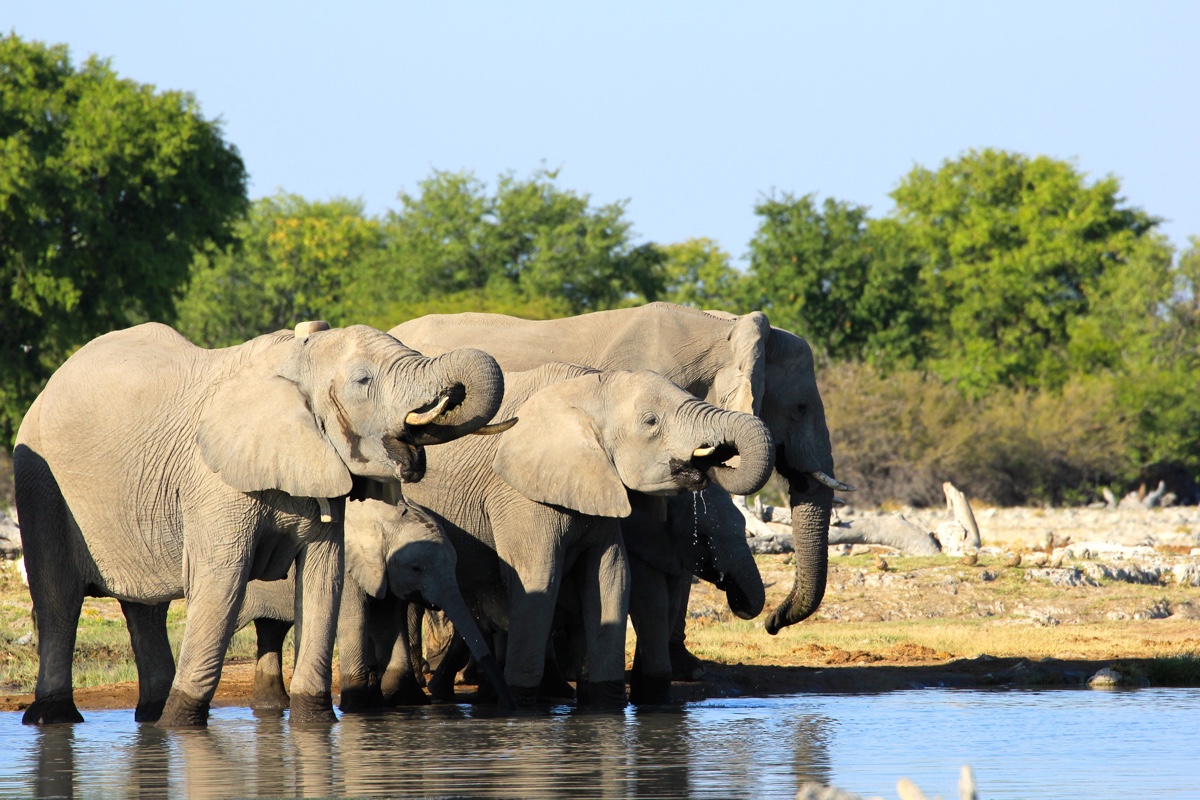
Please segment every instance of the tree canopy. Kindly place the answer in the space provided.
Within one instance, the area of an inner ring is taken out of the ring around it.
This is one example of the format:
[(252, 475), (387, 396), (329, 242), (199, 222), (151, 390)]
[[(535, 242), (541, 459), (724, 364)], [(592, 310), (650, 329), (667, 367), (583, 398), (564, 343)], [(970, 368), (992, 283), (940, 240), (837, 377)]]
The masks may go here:
[(219, 122), (205, 119), (192, 95), (183, 92), (156, 92), (154, 87), (119, 78), (106, 60), (92, 57), (76, 70), (66, 47), (27, 42), (12, 34), (0, 38), (0, 287), (0, 356), (6, 367), (0, 375), (0, 430), (10, 436), (46, 378), (71, 352), (96, 335), (150, 319), (171, 319), (195, 252), (231, 240), (230, 224), (246, 209), (246, 171), (237, 150), (222, 139)]

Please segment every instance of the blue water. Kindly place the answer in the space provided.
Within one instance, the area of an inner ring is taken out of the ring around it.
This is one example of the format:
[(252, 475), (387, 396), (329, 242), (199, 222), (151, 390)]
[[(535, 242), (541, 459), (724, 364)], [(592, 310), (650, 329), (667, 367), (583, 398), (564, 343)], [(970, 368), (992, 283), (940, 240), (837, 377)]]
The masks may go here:
[(0, 797), (157, 798), (296, 797), (371, 797), (793, 798), (800, 782), (814, 780), (861, 794), (896, 798), (896, 780), (907, 776), (931, 797), (956, 798), (960, 766), (972, 765), (982, 798), (1200, 798), (1200, 689), (1155, 689), (1121, 692), (1075, 690), (992, 692), (933, 689), (868, 695), (816, 695), (707, 701), (656, 712), (627, 711), (624, 715), (581, 715), (562, 707), (547, 715), (498, 718), (457, 705), (344, 718), (337, 726), (292, 729), (280, 716), (258, 718), (245, 708), (216, 708), (207, 731), (163, 731), (134, 723), (132, 711), (89, 711), (84, 724), (36, 728), (21, 726), (19, 713), (0, 713)]

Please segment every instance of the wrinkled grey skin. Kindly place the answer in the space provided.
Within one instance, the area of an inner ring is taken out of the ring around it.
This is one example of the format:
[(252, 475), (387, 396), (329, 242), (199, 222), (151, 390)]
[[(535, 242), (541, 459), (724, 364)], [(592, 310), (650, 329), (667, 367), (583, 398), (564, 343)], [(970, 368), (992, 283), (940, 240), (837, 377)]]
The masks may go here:
[[(461, 351), (431, 360), (378, 330), (359, 325), (297, 336), (290, 332), (271, 333), (235, 347), (209, 351), (193, 345), (167, 326), (152, 323), (98, 337), (62, 364), (33, 404), (18, 433), (13, 465), (26, 564), (38, 631), (39, 669), (35, 697), (23, 720), (32, 724), (82, 721), (73, 701), (71, 664), (78, 618), (84, 596), (117, 597), (126, 616), (139, 674), (138, 719), (165, 727), (203, 726), (248, 580), (282, 578), (295, 563), (297, 627), (303, 629), (292, 682), (292, 722), (335, 721), (330, 694), (334, 628), (342, 585), (342, 502), (355, 477), (393, 483), (421, 478), (424, 447), (476, 430), (493, 416), (503, 393), (502, 377), (493, 359), (478, 351)], [(188, 620), (176, 669), (166, 637), (165, 616), (170, 599), (188, 600)], [(411, 421), (445, 397), (454, 398), (418, 424)]]
[[(435, 513), (459, 552), (458, 583), (487, 630), (507, 632), (505, 678), (520, 702), (535, 701), (559, 590), (565, 573), (573, 570), (582, 598), (589, 695), (597, 705), (624, 704), (624, 643), (628, 598), (628, 571), (618, 520), (631, 514), (629, 491), (660, 495), (705, 489), (711, 480), (735, 491), (753, 491), (769, 478), (773, 450), (767, 428), (753, 416), (719, 409), (697, 399), (655, 373), (597, 372), (570, 365), (552, 364), (527, 372), (506, 374), (506, 398), (499, 415), (519, 419), (514, 428), (494, 437), (472, 437), (429, 452), (426, 479), (406, 489), (406, 497)], [(736, 469), (724, 463), (738, 453), (741, 463)]]
[(832, 478), (834, 465), (822, 401), (817, 386), (811, 349), (803, 339), (771, 325), (759, 311), (740, 316), (700, 311), (667, 303), (653, 303), (641, 307), (598, 312), (558, 320), (532, 321), (490, 314), (429, 315), (392, 328), (394, 334), (432, 353), (444, 348), (475, 346), (492, 354), (506, 371), (529, 369), (549, 361), (566, 361), (603, 369), (647, 369), (655, 371), (716, 406), (757, 414), (767, 425), (775, 442), (775, 467), (788, 482), (796, 551), (794, 585), (786, 600), (772, 611), (764, 627), (772, 634), (815, 613), (823, 597), (827, 571), (827, 542), (834, 491), (815, 477), (816, 472)]
[[(515, 706), (497, 665), (458, 588), (455, 572), (457, 559), (454, 548), (439, 527), (425, 512), (402, 501), (397, 504), (369, 498), (346, 501), (345, 534), (345, 580), (338, 623), (338, 642), (341, 694), (339, 706), (344, 712), (429, 702), (416, 678), (404, 631), (410, 604), (443, 610), (461, 633), (505, 705)], [(294, 620), (294, 574), (281, 581), (250, 581), (238, 620), (238, 630), (253, 620), (258, 630), (258, 653), (251, 706), (257, 709), (286, 708), (288, 700), (282, 679), (281, 658), (283, 639)]]

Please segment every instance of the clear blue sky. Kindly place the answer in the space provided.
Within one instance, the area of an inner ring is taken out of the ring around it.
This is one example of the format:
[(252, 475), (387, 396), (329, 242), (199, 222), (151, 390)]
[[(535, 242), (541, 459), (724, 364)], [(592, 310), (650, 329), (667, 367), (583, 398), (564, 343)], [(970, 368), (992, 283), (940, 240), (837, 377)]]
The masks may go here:
[(769, 192), (813, 193), (869, 206), (877, 217), (892, 209), (888, 193), (916, 163), (931, 168), (972, 148), (992, 147), (1071, 160), (1093, 179), (1115, 173), (1129, 202), (1167, 220), (1162, 229), (1178, 247), (1200, 232), (1200, 1), (1070, 2), (424, 2), (168, 2), (0, 0), (0, 29), (31, 39), (68, 44), (76, 64), (92, 53), (109, 58), (122, 77), (195, 94), (206, 116), (222, 118), (226, 138), (240, 149), (250, 173), (253, 198), (283, 190), (314, 199), (361, 198), (371, 214), (395, 207), (398, 190), (411, 190), (434, 169), (471, 170), (491, 185), (502, 171), (525, 176), (541, 165), (561, 169), (560, 186), (589, 194), (596, 205), (623, 199), (639, 240), (670, 242), (707, 235), (738, 258), (755, 230), (754, 203)]

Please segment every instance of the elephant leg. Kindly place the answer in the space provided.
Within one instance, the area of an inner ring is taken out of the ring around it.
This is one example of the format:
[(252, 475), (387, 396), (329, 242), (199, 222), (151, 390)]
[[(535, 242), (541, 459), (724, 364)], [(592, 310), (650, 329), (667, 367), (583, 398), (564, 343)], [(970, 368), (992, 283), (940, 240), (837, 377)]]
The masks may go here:
[(558, 648), (555, 644), (560, 635), (556, 632), (552, 635), (551, 640), (547, 648), (542, 680), (539, 689), (539, 696), (548, 699), (574, 700), (576, 696), (574, 689), (566, 678), (558, 660)]
[(282, 669), (282, 654), (286, 637), (293, 626), (291, 622), (265, 618), (254, 619), (257, 644), (257, 658), (250, 707), (257, 710), (274, 710), (288, 708), (290, 700), (284, 685)]
[(518, 703), (527, 704), (536, 702), (545, 662), (545, 654), (551, 631), (559, 582), (561, 573), (556, 564), (542, 564), (521, 574), (519, 578), (510, 582), (510, 622), (504, 654), (504, 677)]
[(139, 697), (135, 712), (135, 722), (155, 722), (160, 718), (175, 676), (175, 664), (167, 633), (167, 617), (169, 602), (152, 605), (141, 604), (122, 600), (120, 604), (126, 620), (138, 674)]
[(218, 561), (211, 552), (196, 552), (197, 547), (185, 539), (184, 570), (188, 615), (175, 676), (165, 706), (157, 724), (161, 728), (206, 727), (209, 707), (219, 681), (224, 658), (237, 623), (237, 612), (243, 600), (250, 563), (248, 545), (243, 552)]
[(444, 656), (428, 683), (429, 692), (436, 698), (448, 702), (455, 702), (455, 680), (458, 672), (466, 666), (471, 656), (470, 651), (462, 637), (456, 634), (451, 636)]
[(308, 543), (299, 553), (296, 563), (297, 584), (295, 618), (296, 661), (290, 688), (291, 697), (289, 719), (293, 723), (329, 723), (338, 721), (332, 706), (332, 661), (343, 585), (344, 567), (341, 530), (331, 530), (327, 537)]
[(344, 712), (349, 713), (382, 707), (383, 700), (379, 692), (376, 670), (375, 646), (368, 631), (368, 598), (361, 588), (351, 580), (343, 588), (337, 625), (337, 638), (339, 655), (340, 685), (339, 708)]
[(630, 590), (629, 613), (636, 635), (636, 648), (630, 680), (630, 702), (637, 704), (662, 704), (670, 701), (671, 666), (668, 650), (670, 631), (670, 593), (667, 576), (639, 558), (630, 556)]
[(669, 654), (671, 665), (671, 675), (674, 680), (693, 682), (702, 680), (705, 670), (703, 662), (688, 650), (685, 643), (687, 614), (692, 578), (691, 574), (683, 573), (673, 583), (671, 593), (671, 628), (669, 646)]
[(420, 607), (412, 603), (402, 602), (396, 614), (390, 615), (390, 639), (392, 646), (386, 662), (386, 667), (380, 682), (380, 689), (385, 706), (391, 707), (428, 704), (429, 700), (417, 679), (413, 664), (409, 635), (411, 630), (411, 610), (421, 611)]
[(453, 626), (443, 612), (428, 611), (423, 615), (422, 634), (422, 641), (424, 648), (423, 656), (426, 673), (431, 674), (437, 669), (448, 650), (454, 634)]
[(584, 590), (584, 625), (587, 642), (587, 678), (585, 690), (580, 692), (580, 700), (596, 707), (621, 708), (625, 705), (624, 665), (625, 661), (625, 640), (628, 615), (630, 584), (628, 561), (618, 527), (614, 519), (611, 534), (602, 545), (589, 549), (586, 555)]
[(25, 561), (36, 629), (39, 662), (34, 701), (23, 714), (23, 724), (49, 724), (83, 722), (83, 718), (73, 701), (72, 666), (78, 623), (84, 597), (84, 580), (71, 556), (68, 538), (70, 515), (54, 477), (45, 461), (27, 446), (18, 445), (13, 455), (16, 498), (20, 516)]
[(431, 671), (424, 655), (424, 621), (426, 614), (426, 610), (418, 604), (412, 603), (408, 605), (407, 630), (411, 668), (419, 685), (425, 687), (425, 674)]

